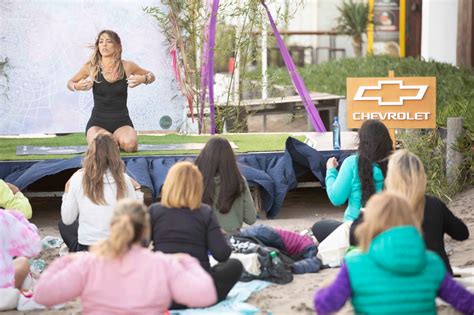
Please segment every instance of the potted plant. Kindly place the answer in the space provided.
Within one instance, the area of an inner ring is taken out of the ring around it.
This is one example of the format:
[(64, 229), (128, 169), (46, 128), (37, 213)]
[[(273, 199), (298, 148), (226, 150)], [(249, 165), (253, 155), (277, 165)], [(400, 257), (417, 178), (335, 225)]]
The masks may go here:
[(369, 7), (368, 3), (362, 2), (355, 2), (352, 0), (344, 0), (341, 6), (336, 7), (341, 15), (337, 19), (338, 26), (337, 24), (336, 30), (342, 34), (351, 36), (353, 41), (352, 43), (356, 57), (362, 56), (363, 35), (367, 32), (367, 28), (370, 22), (369, 19)]

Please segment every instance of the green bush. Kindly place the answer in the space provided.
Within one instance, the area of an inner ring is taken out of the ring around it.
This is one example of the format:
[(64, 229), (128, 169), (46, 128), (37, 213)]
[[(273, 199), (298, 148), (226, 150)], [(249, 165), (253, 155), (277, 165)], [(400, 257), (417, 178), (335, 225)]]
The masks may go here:
[(401, 146), (408, 149), (419, 157), (424, 165), (427, 177), (427, 185), (426, 189), (428, 193), (436, 196), (447, 202), (457, 193), (461, 191), (467, 185), (472, 185), (473, 183), (471, 175), (473, 166), (472, 161), (471, 149), (472, 143), (472, 137), (468, 131), (466, 136), (460, 139), (456, 149), (464, 153), (464, 157), (463, 164), (459, 170), (455, 183), (448, 184), (447, 178), (445, 175), (445, 165), (446, 147), (445, 143), (441, 137), (439, 130), (415, 130), (415, 131), (404, 133), (398, 136), (398, 140), (401, 142)]
[[(327, 62), (319, 65), (313, 65), (298, 69), (307, 87), (311, 91), (325, 92), (340, 95), (346, 95), (346, 77), (386, 77), (389, 70), (395, 70), (395, 76), (435, 76), (437, 80), (437, 124), (445, 127), (447, 117), (463, 117), (467, 128), (474, 132), (474, 76), (468, 69), (460, 69), (449, 64), (410, 58), (401, 58), (385, 56), (371, 56), (363, 58), (350, 58)], [(281, 84), (292, 84), (285, 68), (271, 70), (272, 81)]]

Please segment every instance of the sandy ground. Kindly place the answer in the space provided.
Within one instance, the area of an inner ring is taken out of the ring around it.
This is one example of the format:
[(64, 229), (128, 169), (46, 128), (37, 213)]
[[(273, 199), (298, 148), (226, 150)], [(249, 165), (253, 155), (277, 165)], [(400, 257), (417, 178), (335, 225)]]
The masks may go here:
[[(260, 308), (263, 314), (314, 314), (312, 303), (313, 294), (316, 289), (330, 282), (337, 272), (337, 269), (325, 269), (316, 274), (295, 275), (293, 282), (285, 285), (272, 285), (262, 291), (252, 295), (248, 302)], [(274, 226), (279, 226), (291, 230), (298, 231), (308, 228), (315, 222), (321, 219), (328, 218), (342, 219), (343, 208), (334, 208), (328, 201), (324, 190), (317, 188), (305, 188), (292, 191), (288, 194), (278, 219), (270, 220), (263, 219), (258, 222)], [(42, 237), (47, 235), (58, 236), (57, 224), (59, 217), (60, 199), (51, 199), (49, 200), (33, 200), (35, 212), (33, 222), (38, 225)], [(474, 236), (463, 242), (457, 242), (447, 239), (447, 246), (452, 266), (465, 267), (474, 266)], [(450, 209), (458, 216), (462, 218), (469, 228), (472, 236), (474, 232), (474, 186), (458, 195), (449, 205)], [(68, 304), (66, 308), (58, 311), (9, 312), (5, 314), (80, 314), (80, 303), (76, 301)], [(49, 262), (58, 255), (58, 249), (53, 249), (42, 253), (42, 258)], [(438, 306), (440, 314), (456, 314), (449, 306)], [(353, 313), (349, 302), (339, 314)]]

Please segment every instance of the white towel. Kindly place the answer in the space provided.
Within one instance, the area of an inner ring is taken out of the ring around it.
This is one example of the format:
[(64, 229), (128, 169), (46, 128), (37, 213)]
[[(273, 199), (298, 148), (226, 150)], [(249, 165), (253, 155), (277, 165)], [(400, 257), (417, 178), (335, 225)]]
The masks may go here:
[(20, 293), (16, 288), (0, 288), (0, 311), (3, 311), (12, 310), (17, 308), (19, 298), (21, 294)]

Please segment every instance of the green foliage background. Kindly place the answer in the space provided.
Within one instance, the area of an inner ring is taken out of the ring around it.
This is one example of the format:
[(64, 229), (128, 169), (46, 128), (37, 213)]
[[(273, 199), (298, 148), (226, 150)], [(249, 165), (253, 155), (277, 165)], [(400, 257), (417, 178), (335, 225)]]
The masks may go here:
[[(385, 56), (370, 56), (363, 58), (349, 58), (328, 62), (318, 65), (313, 65), (298, 69), (307, 87), (311, 91), (325, 92), (340, 95), (346, 95), (346, 77), (386, 77), (389, 70), (395, 70), (395, 76), (435, 76), (437, 80), (437, 125), (446, 126), (446, 117), (463, 117), (466, 126), (470, 131), (474, 131), (474, 76), (469, 69), (461, 69), (449, 64), (410, 58), (401, 58)], [(272, 82), (279, 84), (292, 85), (286, 69), (271, 69)]]

